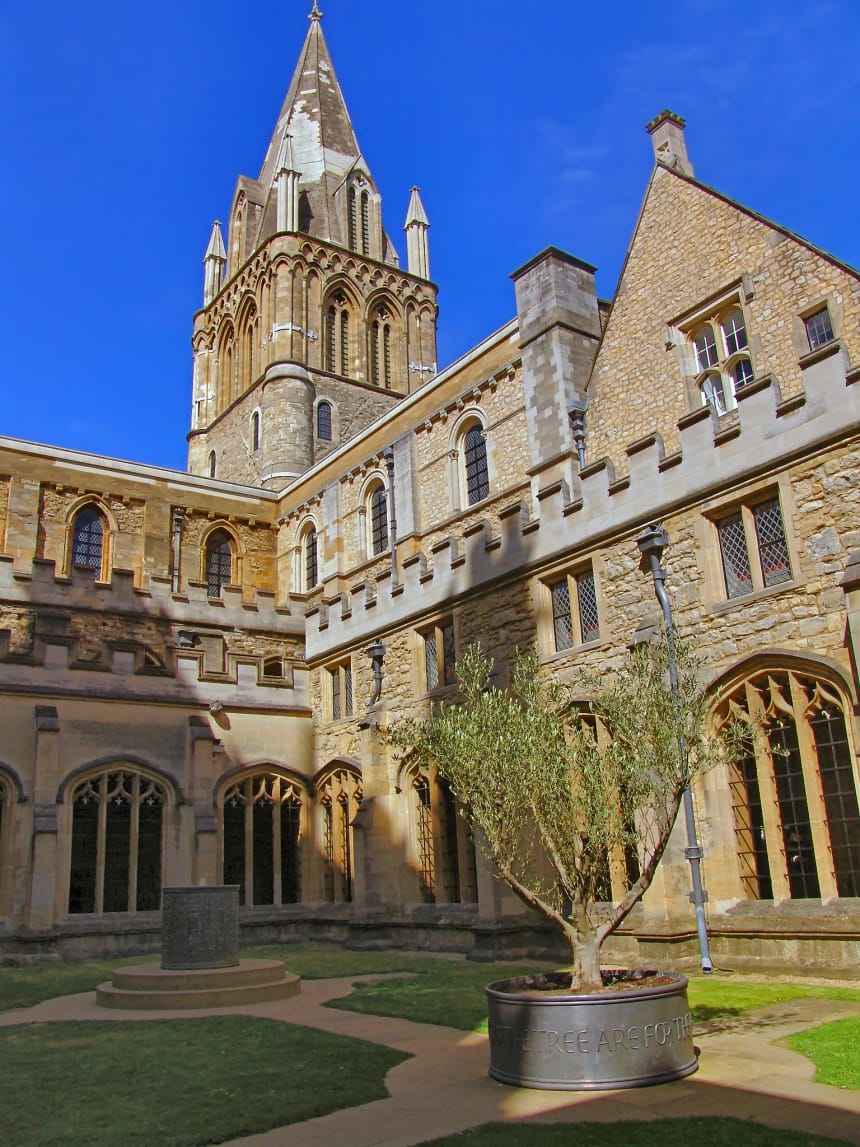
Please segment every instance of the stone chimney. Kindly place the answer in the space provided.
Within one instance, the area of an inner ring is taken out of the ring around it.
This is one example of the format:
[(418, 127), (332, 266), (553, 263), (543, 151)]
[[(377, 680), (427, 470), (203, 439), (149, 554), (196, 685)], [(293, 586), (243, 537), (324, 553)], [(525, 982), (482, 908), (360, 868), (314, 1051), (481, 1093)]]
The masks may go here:
[(652, 139), (656, 162), (688, 176), (694, 176), (693, 166), (688, 157), (684, 136), (685, 120), (667, 109), (663, 111), (650, 122), (646, 128)]

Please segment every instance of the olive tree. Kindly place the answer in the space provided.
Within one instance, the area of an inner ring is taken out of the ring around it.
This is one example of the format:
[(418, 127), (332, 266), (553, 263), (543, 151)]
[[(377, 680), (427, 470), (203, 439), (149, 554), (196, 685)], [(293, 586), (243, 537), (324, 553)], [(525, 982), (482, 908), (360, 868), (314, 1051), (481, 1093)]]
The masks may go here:
[[(667, 642), (632, 647), (607, 683), (584, 679), (587, 701), (570, 686), (541, 674), (535, 656), (518, 656), (509, 689), (492, 685), (493, 662), (475, 645), (468, 648), (458, 667), (459, 698), (438, 706), (428, 721), (395, 724), (390, 736), (400, 754), (437, 770), (448, 782), (474, 827), (481, 847), (499, 875), (522, 901), (542, 914), (564, 933), (572, 949), (572, 990), (598, 990), (602, 985), (599, 958), (601, 944), (624, 920), (649, 887), (672, 831), (687, 783), (727, 748), (705, 736), (707, 702), (697, 662), (683, 642), (677, 642), (678, 689), (674, 693), (669, 684)], [(608, 857), (636, 857), (629, 867), (626, 891), (615, 901), (605, 902)]]

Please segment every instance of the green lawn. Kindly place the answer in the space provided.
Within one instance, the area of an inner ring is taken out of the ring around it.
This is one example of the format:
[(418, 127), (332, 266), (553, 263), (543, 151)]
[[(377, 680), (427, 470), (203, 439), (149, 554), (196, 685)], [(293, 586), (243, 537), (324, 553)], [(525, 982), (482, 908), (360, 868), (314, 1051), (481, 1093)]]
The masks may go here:
[(233, 1016), (162, 1021), (36, 1024), (0, 1029), (0, 1077), (5, 1095), (15, 1100), (3, 1104), (2, 1142), (20, 1147), (187, 1147), (212, 1144), (387, 1097), (384, 1075), (407, 1056), (393, 1049), (266, 1019)]
[[(523, 973), (523, 965), (478, 963), (396, 951), (353, 951), (333, 944), (270, 946), (243, 950), (242, 956), (283, 959), (290, 970), (305, 979), (343, 977), (396, 972), (408, 974), (397, 979), (358, 985), (349, 998), (332, 1002), (331, 1007), (449, 1026), (465, 1030), (486, 1030), (484, 985), (495, 980)], [(822, 998), (860, 1001), (860, 990), (796, 983), (754, 982), (716, 976), (691, 978), (689, 996), (694, 1022), (700, 1024), (799, 998)], [(123, 964), (157, 961), (158, 956), (21, 969), (0, 968), (0, 1010), (27, 1006), (56, 996), (94, 990), (98, 983), (110, 978), (112, 969)]]
[(784, 1041), (789, 1047), (812, 1060), (815, 1065), (817, 1082), (847, 1089), (860, 1090), (860, 1016), (852, 1016), (794, 1034)]
[[(522, 965), (486, 964), (467, 962), (444, 962), (425, 957), (418, 966), (412, 964), (409, 977), (357, 984), (352, 996), (330, 1002), (329, 1007), (445, 1025), (465, 1030), (486, 1031), (485, 985), (494, 980), (524, 973)], [(700, 1024), (799, 998), (845, 999), (860, 1002), (860, 990), (795, 983), (767, 983), (701, 978), (691, 980), (688, 994), (694, 1023)]]
[(666, 1143), (685, 1144), (695, 1143), (697, 1147), (795, 1147), (843, 1147), (843, 1141), (795, 1132), (772, 1129), (759, 1124), (729, 1118), (701, 1117), (638, 1122), (555, 1124), (530, 1125), (493, 1123), (461, 1133), (426, 1142), (422, 1147), (666, 1147)]

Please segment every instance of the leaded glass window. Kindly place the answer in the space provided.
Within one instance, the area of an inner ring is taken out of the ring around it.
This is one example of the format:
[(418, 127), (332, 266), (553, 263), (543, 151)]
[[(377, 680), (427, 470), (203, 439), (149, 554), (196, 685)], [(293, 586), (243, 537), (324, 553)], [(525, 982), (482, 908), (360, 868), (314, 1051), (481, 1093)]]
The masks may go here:
[(751, 592), (753, 588), (744, 528), (741, 514), (738, 512), (720, 520), (717, 525), (727, 593), (729, 598), (734, 598)]
[(467, 500), (470, 506), (483, 500), (489, 495), (489, 482), (485, 434), (481, 425), (473, 425), (466, 433), (464, 441), (464, 460)]
[(310, 592), (318, 583), (318, 542), (316, 530), (312, 527), (305, 532), (303, 540), (304, 554), (304, 592)]
[[(556, 652), (561, 652), (579, 644), (597, 640), (600, 635), (599, 614), (595, 578), (593, 568), (589, 567), (572, 574), (568, 573), (548, 583), (552, 613), (553, 645)], [(575, 596), (575, 608), (571, 608)]]
[(370, 496), (371, 548), (372, 555), (376, 556), (384, 552), (389, 546), (387, 493), (383, 485), (377, 485)]
[[(746, 506), (718, 520), (716, 524), (724, 573), (727, 597), (731, 599), (762, 589), (790, 581), (792, 576), (790, 559), (779, 499), (774, 497), (750, 506)], [(758, 554), (758, 564), (754, 567), (750, 559), (750, 553)]]
[(232, 537), (224, 530), (215, 530), (209, 537), (206, 544), (206, 577), (209, 597), (219, 597), (223, 586), (230, 584), (232, 580), (233, 548)]
[(102, 569), (104, 534), (103, 522), (99, 513), (91, 507), (86, 507), (79, 511), (74, 520), (72, 552), (72, 565), (95, 570), (98, 577)]
[(791, 570), (783, 523), (778, 499), (774, 498), (755, 506), (753, 510), (764, 586), (771, 586), (791, 579)]

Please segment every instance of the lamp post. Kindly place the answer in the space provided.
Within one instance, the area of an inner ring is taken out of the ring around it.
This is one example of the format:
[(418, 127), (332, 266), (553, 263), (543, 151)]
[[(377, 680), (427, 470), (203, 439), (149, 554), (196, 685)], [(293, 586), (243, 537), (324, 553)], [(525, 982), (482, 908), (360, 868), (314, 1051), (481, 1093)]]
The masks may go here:
[[(665, 587), (665, 570), (661, 567), (660, 560), (669, 540), (667, 532), (658, 524), (653, 524), (636, 541), (642, 557), (640, 567), (644, 573), (650, 570), (654, 583), (655, 593), (661, 607), (666, 628), (669, 658), (670, 687), (677, 703), (680, 699), (676, 658), (675, 639), (670, 602)], [(703, 854), (698, 842), (692, 795), (688, 779), (683, 794), (683, 801), (687, 838), (685, 857), (689, 860), (693, 887), (690, 898), (695, 907), (702, 971), (707, 975), (713, 972), (704, 908), (706, 896), (702, 887), (700, 861)], [(686, 745), (682, 734), (679, 740), (679, 748), (682, 758), (686, 759)]]
[(365, 651), (371, 661), (374, 678), (374, 686), (369, 705), (373, 706), (378, 702), (381, 696), (383, 680), (383, 664), (386, 648), (378, 637)]
[(579, 462), (580, 469), (585, 469), (585, 422), (586, 404), (576, 399), (569, 406), (569, 420)]

